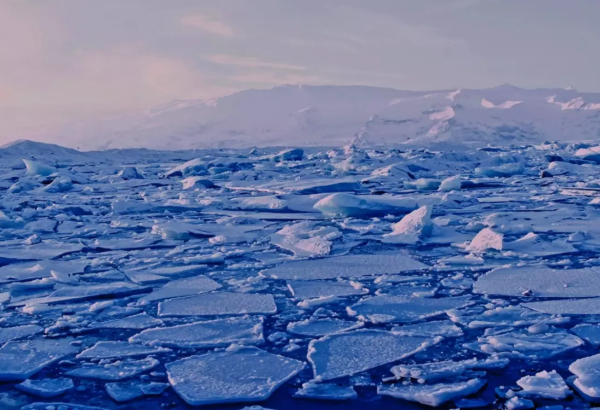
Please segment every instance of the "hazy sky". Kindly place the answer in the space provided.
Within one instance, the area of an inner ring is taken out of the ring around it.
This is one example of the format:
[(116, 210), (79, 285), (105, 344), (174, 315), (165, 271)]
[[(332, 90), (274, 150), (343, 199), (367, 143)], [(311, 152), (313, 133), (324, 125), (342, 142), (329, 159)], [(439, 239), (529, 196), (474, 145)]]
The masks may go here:
[(423, 89), (492, 87), (506, 82), (524, 87), (573, 86), (581, 91), (600, 91), (600, 23), (600, 0), (0, 0), (0, 134), (5, 140), (10, 132), (20, 127), (102, 117), (145, 109), (174, 99), (211, 98), (247, 88), (267, 88), (281, 84), (361, 84), (407, 89)]

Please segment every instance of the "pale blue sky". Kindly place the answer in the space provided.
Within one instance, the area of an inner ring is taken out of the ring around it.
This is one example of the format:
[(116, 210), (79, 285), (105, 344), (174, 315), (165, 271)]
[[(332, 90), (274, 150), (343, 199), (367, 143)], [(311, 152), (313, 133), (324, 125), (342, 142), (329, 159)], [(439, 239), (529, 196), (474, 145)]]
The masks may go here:
[(408, 89), (477, 88), (509, 83), (525, 87), (564, 87), (570, 85), (582, 91), (600, 91), (600, 52), (600, 1), (596, 0), (36, 0), (0, 0), (0, 136), (20, 127), (100, 117), (146, 109), (172, 99), (210, 98), (249, 88), (267, 88), (281, 84), (359, 84)]

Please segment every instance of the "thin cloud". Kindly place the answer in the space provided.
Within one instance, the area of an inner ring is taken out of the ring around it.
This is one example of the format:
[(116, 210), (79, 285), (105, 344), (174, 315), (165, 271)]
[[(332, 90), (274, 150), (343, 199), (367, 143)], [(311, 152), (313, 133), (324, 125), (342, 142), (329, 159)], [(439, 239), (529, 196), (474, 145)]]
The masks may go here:
[(218, 35), (226, 37), (234, 37), (234, 32), (232, 27), (221, 21), (216, 20), (212, 19), (207, 16), (200, 14), (191, 14), (183, 17), (182, 16), (181, 23), (183, 26), (195, 28), (209, 33)]
[(298, 71), (302, 71), (306, 70), (306, 67), (294, 65), (264, 61), (257, 58), (221, 54), (217, 55), (212, 55), (207, 57), (207, 60), (216, 64), (234, 66), (246, 68), (262, 68), (286, 70)]
[(256, 85), (258, 84), (263, 85), (269, 85), (269, 86), (285, 84), (318, 84), (322, 83), (321, 79), (315, 75), (304, 75), (290, 74), (268, 73), (262, 72), (264, 73), (246, 73), (234, 76), (230, 79), (235, 82)]

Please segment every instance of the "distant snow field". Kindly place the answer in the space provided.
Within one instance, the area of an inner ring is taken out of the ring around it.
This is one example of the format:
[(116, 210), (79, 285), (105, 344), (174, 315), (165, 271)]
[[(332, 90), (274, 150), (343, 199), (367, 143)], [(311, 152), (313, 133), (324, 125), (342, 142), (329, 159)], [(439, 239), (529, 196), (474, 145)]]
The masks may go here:
[(24, 138), (60, 144), (84, 150), (123, 148), (179, 149), (284, 146), (339, 146), (350, 142), (362, 146), (407, 145), (447, 147), (523, 144), (536, 144), (547, 140), (565, 142), (600, 140), (600, 93), (586, 93), (571, 89), (522, 89), (508, 84), (494, 88), (427, 91), (408, 91), (362, 86), (298, 86), (286, 85), (267, 90), (247, 90), (209, 101), (199, 100), (174, 101), (147, 111), (96, 121), (82, 122), (24, 130), (14, 138)]
[[(329, 408), (368, 409), (441, 407), (446, 408), (587, 408), (600, 401), (600, 209), (600, 145), (539, 140), (581, 124), (566, 140), (594, 135), (596, 112), (594, 96), (575, 97), (576, 91), (500, 89), (422, 94), (363, 88), (280, 88), (269, 91), (253, 91), (212, 102), (176, 104), (147, 113), (128, 143), (173, 148), (190, 147), (200, 131), (223, 136), (235, 120), (244, 130), (264, 130), (257, 142), (306, 134), (305, 143), (326, 142), (334, 148), (308, 147), (238, 149), (234, 147), (160, 151), (144, 149), (85, 151), (21, 140), (0, 149), (0, 408), (29, 410), (148, 409), (184, 409), (196, 406), (258, 409)], [(431, 142), (479, 141), (456, 150), (425, 144), (418, 148), (394, 143), (400, 135)], [(334, 147), (344, 133), (364, 126), (351, 144)], [(269, 116), (251, 103), (260, 94), (272, 103)], [(360, 126), (362, 109), (379, 110), (379, 116)], [(230, 108), (248, 107), (247, 116), (226, 118)], [(205, 128), (199, 124), (217, 113), (223, 117)], [(296, 116), (287, 115), (290, 100), (299, 106)], [(350, 110), (328, 111), (342, 100)], [(364, 107), (352, 99), (368, 93)], [(241, 134), (231, 133), (232, 140), (250, 142)], [(106, 146), (119, 146), (119, 139), (106, 138)], [(174, 138), (158, 143), (158, 133)], [(180, 131), (189, 119), (189, 133)]]

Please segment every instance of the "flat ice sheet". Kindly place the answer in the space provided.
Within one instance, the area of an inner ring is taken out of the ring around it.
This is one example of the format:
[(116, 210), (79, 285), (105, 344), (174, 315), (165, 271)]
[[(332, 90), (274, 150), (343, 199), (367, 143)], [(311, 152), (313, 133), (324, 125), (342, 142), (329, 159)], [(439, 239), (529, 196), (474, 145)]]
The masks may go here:
[(438, 316), (443, 314), (448, 310), (466, 306), (471, 303), (469, 297), (443, 298), (424, 298), (405, 296), (389, 296), (385, 295), (369, 298), (347, 308), (349, 315), (359, 317), (360, 319), (374, 323), (385, 323), (389, 322), (402, 323), (410, 323), (421, 319)]
[(133, 343), (141, 343), (153, 346), (162, 346), (188, 348), (209, 348), (229, 345), (233, 343), (248, 345), (260, 344), (264, 341), (262, 320), (258, 317), (245, 317), (241, 318), (232, 318), (186, 324), (162, 328), (149, 329), (131, 337), (129, 341)]
[(223, 352), (215, 352), (204, 355), (199, 355), (166, 364), (169, 381), (177, 393), (189, 404), (195, 406), (214, 404), (248, 402), (255, 402), (267, 399), (277, 388), (302, 370), (305, 366), (304, 362), (272, 354), (256, 348), (242, 348)]
[(387, 331), (375, 330), (359, 330), (352, 332), (332, 335), (310, 342), (307, 357), (313, 368), (314, 377), (318, 377), (322, 380), (330, 380), (353, 375), (371, 369), (406, 358), (436, 343), (436, 339), (420, 337), (399, 336)]
[(277, 309), (272, 295), (268, 294), (218, 292), (190, 297), (167, 300), (159, 303), (158, 312), (160, 317), (169, 316), (219, 316), (234, 315), (257, 314), (263, 314), (267, 315), (276, 313)]
[(381, 254), (379, 255), (352, 255), (321, 259), (289, 262), (261, 272), (264, 276), (276, 279), (291, 280), (311, 280), (345, 278), (357, 278), (369, 276), (392, 274), (425, 270), (430, 267), (408, 256), (400, 254)]
[(530, 295), (535, 297), (572, 298), (580, 298), (600, 296), (600, 269), (596, 268), (559, 270), (542, 267), (528, 267), (524, 268), (499, 268), (479, 277), (473, 286), (474, 293), (507, 296), (517, 296)]

